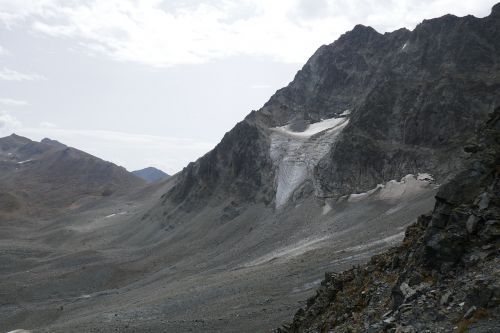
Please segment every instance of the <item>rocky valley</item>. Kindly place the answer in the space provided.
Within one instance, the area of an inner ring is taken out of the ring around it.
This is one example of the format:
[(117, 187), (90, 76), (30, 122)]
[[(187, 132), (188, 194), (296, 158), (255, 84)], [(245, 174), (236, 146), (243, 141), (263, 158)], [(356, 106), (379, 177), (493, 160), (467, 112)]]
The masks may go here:
[(382, 34), (370, 27), (358, 25), (334, 42), (320, 47), (287, 86), (277, 91), (261, 109), (252, 112), (227, 133), (214, 149), (170, 177), (149, 169), (134, 173), (48, 138), (37, 142), (16, 135), (0, 138), (0, 332), (467, 332), (495, 332), (499, 326), (499, 206), (500, 4), (485, 18), (446, 16), (423, 21), (413, 30), (402, 29)]

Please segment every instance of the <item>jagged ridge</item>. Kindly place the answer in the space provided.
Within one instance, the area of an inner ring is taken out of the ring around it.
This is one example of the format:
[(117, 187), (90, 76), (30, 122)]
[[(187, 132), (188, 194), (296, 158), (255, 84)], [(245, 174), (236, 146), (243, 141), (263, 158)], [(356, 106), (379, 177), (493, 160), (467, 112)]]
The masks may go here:
[(310, 181), (315, 186), (304, 193), (323, 198), (336, 198), (346, 194), (366, 191), (387, 180), (402, 178), (406, 173), (431, 172), (440, 183), (459, 168), (463, 154), (460, 148), (486, 118), (498, 101), (497, 91), (500, 85), (500, 19), (495, 6), (490, 16), (481, 19), (469, 16), (459, 18), (451, 15), (424, 21), (412, 31), (402, 29), (381, 35), (372, 28), (359, 25), (330, 45), (323, 46), (313, 55), (288, 86), (280, 90), (258, 111), (254, 111), (227, 134), (216, 148), (183, 170), (178, 177), (176, 185), (166, 193), (160, 206), (168, 203), (184, 211), (191, 211), (210, 202), (216, 204), (231, 196), (234, 205), (244, 206), (243, 202), (263, 202), (269, 205), (275, 203), (277, 169), (270, 156), (270, 128), (293, 123), (302, 120), (310, 123), (337, 116), (349, 109), (351, 113), (349, 123), (326, 155), (315, 165)]

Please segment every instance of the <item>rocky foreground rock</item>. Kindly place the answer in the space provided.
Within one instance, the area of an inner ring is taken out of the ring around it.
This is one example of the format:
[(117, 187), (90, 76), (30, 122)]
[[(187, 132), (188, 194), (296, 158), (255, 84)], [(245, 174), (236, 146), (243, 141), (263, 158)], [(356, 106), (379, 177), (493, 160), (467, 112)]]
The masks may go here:
[(500, 325), (500, 255), (500, 108), (497, 108), (485, 126), (481, 128), (479, 137), (464, 149), (472, 153), (467, 168), (442, 187), (437, 194), (435, 208), (431, 214), (421, 216), (416, 223), (407, 229), (403, 244), (373, 258), (365, 265), (356, 267), (342, 273), (326, 273), (317, 294), (307, 301), (307, 306), (297, 312), (292, 323), (282, 326), (277, 332), (483, 332), (497, 332)]

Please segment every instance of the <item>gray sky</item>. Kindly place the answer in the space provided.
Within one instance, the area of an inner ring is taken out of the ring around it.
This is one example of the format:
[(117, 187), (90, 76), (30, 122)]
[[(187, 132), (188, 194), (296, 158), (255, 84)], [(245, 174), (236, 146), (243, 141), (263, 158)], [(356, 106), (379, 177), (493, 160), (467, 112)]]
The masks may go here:
[(447, 14), (486, 16), (497, 1), (415, 0), (241, 0), (237, 1), (209, 0), (0, 0), (0, 136), (16, 133), (37, 140), (49, 137), (123, 166), (130, 170), (151, 166), (173, 173), (211, 149), (233, 125), (253, 109), (259, 109), (274, 92), (292, 80), (295, 73), (320, 45), (330, 43), (358, 23), (372, 26), (380, 32), (390, 31), (402, 27), (412, 28), (422, 20)]

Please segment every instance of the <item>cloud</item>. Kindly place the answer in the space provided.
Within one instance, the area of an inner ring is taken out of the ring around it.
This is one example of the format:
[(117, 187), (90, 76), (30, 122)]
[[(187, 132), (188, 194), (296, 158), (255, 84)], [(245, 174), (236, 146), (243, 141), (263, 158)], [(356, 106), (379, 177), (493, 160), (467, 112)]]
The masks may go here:
[(30, 104), (26, 101), (13, 99), (7, 98), (0, 98), (0, 103), (1, 105), (14, 107), (19, 106), (26, 106)]
[(41, 122), (39, 126), (41, 127), (39, 128), (44, 128), (46, 129), (50, 128), (54, 128), (58, 127), (54, 124), (50, 122), (44, 121), (46, 122)]
[(4, 67), (3, 69), (0, 69), (0, 80), (13, 81), (30, 81), (43, 80), (47, 80), (44, 76), (36, 74), (31, 74), (21, 73)]
[(274, 86), (267, 84), (254, 84), (249, 87), (252, 89), (270, 89)]
[(423, 19), (442, 15), (451, 12), (457, 15), (487, 15), (491, 7), (498, 0), (479, 0), (475, 1), (433, 0), (424, 1), (410, 0), (247, 0), (236, 1), (222, 0), (189, 0), (179, 1), (155, 0), (87, 0), (83, 1), (41, 0), (3, 0), (0, 4), (0, 20), (11, 29), (24, 24), (27, 28), (45, 35), (72, 40), (92, 53), (103, 54), (120, 61), (132, 61), (154, 66), (172, 66), (182, 64), (204, 63), (237, 55), (268, 56), (283, 62), (303, 63), (321, 44), (331, 43), (342, 33), (359, 23), (372, 26), (382, 32), (405, 26), (412, 28)]
[(6, 112), (4, 111), (0, 111), (0, 136), (4, 136), (12, 134), (13, 132), (22, 126), (21, 122), (17, 120), (17, 119)]
[(9, 54), (8, 50), (3, 47), (0, 45), (0, 56)]
[(155, 166), (170, 174), (178, 172), (189, 163), (197, 159), (215, 147), (215, 143), (185, 138), (150, 135), (114, 131), (61, 128), (50, 122), (42, 122), (37, 126), (27, 126), (6, 111), (0, 111), (0, 138), (14, 133), (27, 137), (33, 140), (40, 140), (47, 137), (84, 151), (101, 158), (123, 166), (130, 170), (140, 169), (150, 166)]

